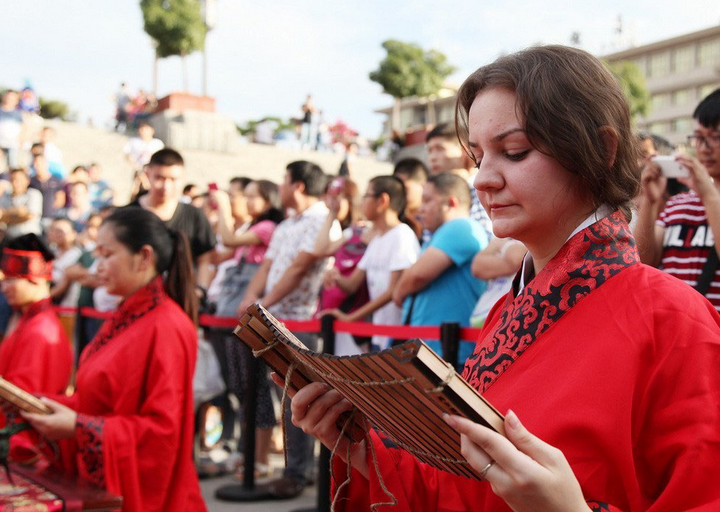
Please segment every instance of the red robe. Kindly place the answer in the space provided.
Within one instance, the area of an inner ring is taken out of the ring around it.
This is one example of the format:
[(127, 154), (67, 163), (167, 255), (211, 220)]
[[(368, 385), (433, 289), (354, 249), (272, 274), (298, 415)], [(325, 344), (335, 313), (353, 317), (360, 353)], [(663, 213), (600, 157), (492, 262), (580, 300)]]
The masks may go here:
[(162, 281), (159, 277), (122, 303), (83, 352), (77, 374), (77, 391), (66, 403), (78, 412), (77, 428), (73, 442), (63, 444), (63, 455), (81, 476), (106, 487), (108, 491), (123, 495), (125, 512), (201, 512), (206, 510), (201, 494), (192, 458), (194, 423), (192, 384), (197, 348), (196, 330), (191, 321), (178, 305), (165, 294)]
[[(502, 412), (512, 408), (530, 431), (562, 451), (572, 468), (592, 509), (631, 512), (720, 511), (720, 316), (706, 300), (686, 284), (658, 270), (639, 264), (634, 242), (624, 221), (616, 214), (593, 225), (573, 237), (556, 256), (516, 297), (514, 290), (492, 310), (472, 357), (467, 362), (463, 376)], [(421, 463), (411, 455), (373, 433), (374, 445), (385, 485), (398, 501), (397, 506), (378, 506), (377, 511), (452, 511), (505, 512), (511, 509), (494, 494), (487, 483), (454, 476)], [(391, 501), (380, 485), (368, 450), (369, 482), (355, 470), (341, 510), (350, 511), (369, 510), (370, 505)], [(333, 467), (336, 483), (344, 479), (345, 465), (337, 459)]]
[[(69, 382), (73, 359), (71, 346), (63, 328), (48, 298), (32, 304), (23, 312), (14, 331), (5, 338), (0, 345), (0, 376), (33, 394), (40, 395), (60, 394), (64, 392)], [(37, 436), (27, 433), (12, 437), (11, 457), (16, 460), (24, 460), (37, 454), (33, 446), (37, 441)], [(0, 413), (0, 428), (5, 426), (6, 418)]]

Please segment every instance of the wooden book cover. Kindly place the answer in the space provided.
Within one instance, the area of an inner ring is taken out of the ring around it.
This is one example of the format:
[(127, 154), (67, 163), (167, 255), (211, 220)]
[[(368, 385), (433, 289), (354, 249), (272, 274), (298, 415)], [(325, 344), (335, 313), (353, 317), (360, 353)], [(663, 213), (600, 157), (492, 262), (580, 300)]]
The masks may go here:
[[(314, 381), (324, 382), (336, 389), (364, 415), (376, 429), (382, 432), (398, 446), (413, 454), (420, 460), (437, 468), (458, 475), (480, 480), (478, 473), (465, 461), (460, 452), (460, 436), (442, 418), (443, 413), (460, 415), (494, 430), (504, 435), (504, 417), (443, 360), (418, 338), (380, 352), (353, 356), (338, 356), (317, 353), (308, 349), (260, 304), (251, 305), (235, 330), (235, 334), (266, 362), (276, 373), (285, 378), (290, 366), (296, 364), (291, 376), (290, 385), (295, 391)], [(348, 435), (358, 441), (364, 438), (363, 425), (354, 425)]]
[(41, 414), (50, 414), (51, 410), (40, 400), (34, 396), (12, 383), (0, 377), (0, 398), (22, 410), (27, 412)]

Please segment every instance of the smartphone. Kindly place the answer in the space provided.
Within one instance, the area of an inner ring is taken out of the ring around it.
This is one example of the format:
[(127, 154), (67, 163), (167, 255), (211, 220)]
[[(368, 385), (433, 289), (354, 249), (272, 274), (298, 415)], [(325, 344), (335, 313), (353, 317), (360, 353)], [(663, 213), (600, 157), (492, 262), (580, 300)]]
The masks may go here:
[(680, 163), (676, 161), (674, 156), (669, 155), (653, 156), (651, 160), (659, 165), (660, 168), (663, 175), (669, 178), (684, 178), (689, 177), (689, 172), (687, 168)]
[[(208, 199), (210, 208), (214, 210), (218, 209), (217, 208), (217, 204), (215, 200), (211, 197), (209, 195)], [(210, 191), (214, 191), (219, 189), (217, 184), (216, 182), (212, 182), (208, 184), (208, 190)]]

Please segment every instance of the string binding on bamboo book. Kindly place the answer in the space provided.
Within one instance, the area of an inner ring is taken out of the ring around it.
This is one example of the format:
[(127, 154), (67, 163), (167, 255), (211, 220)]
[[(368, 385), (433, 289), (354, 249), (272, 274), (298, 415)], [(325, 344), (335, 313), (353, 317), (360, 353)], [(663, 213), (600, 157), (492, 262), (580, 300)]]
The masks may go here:
[[(313, 352), (306, 347), (260, 304), (250, 306), (234, 333), (255, 352), (263, 351), (259, 356), (284, 379), (291, 365), (295, 367), (288, 381), (288, 387), (296, 391), (308, 384), (316, 381), (328, 383), (356, 407), (369, 421), (370, 425), (423, 462), (449, 473), (481, 480), (480, 475), (465, 461), (460, 452), (460, 436), (443, 419), (444, 413), (459, 415), (486, 426), (504, 435), (504, 417), (421, 340), (415, 339), (380, 352), (353, 356), (337, 356)], [(364, 424), (357, 422), (345, 429), (346, 435), (354, 441), (364, 440), (366, 434)], [(338, 419), (338, 427), (342, 430), (346, 417)]]

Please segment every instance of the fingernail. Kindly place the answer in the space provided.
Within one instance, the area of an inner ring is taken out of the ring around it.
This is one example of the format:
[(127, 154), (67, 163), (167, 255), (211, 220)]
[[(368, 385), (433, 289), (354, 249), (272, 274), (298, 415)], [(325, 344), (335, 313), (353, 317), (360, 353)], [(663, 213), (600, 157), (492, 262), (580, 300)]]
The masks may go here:
[(446, 413), (443, 413), (442, 416), (445, 422), (452, 426), (454, 426), (456, 425), (456, 421), (454, 417)]
[(519, 419), (513, 410), (509, 410), (506, 416), (505, 421), (507, 425), (513, 430), (519, 430), (522, 426)]

